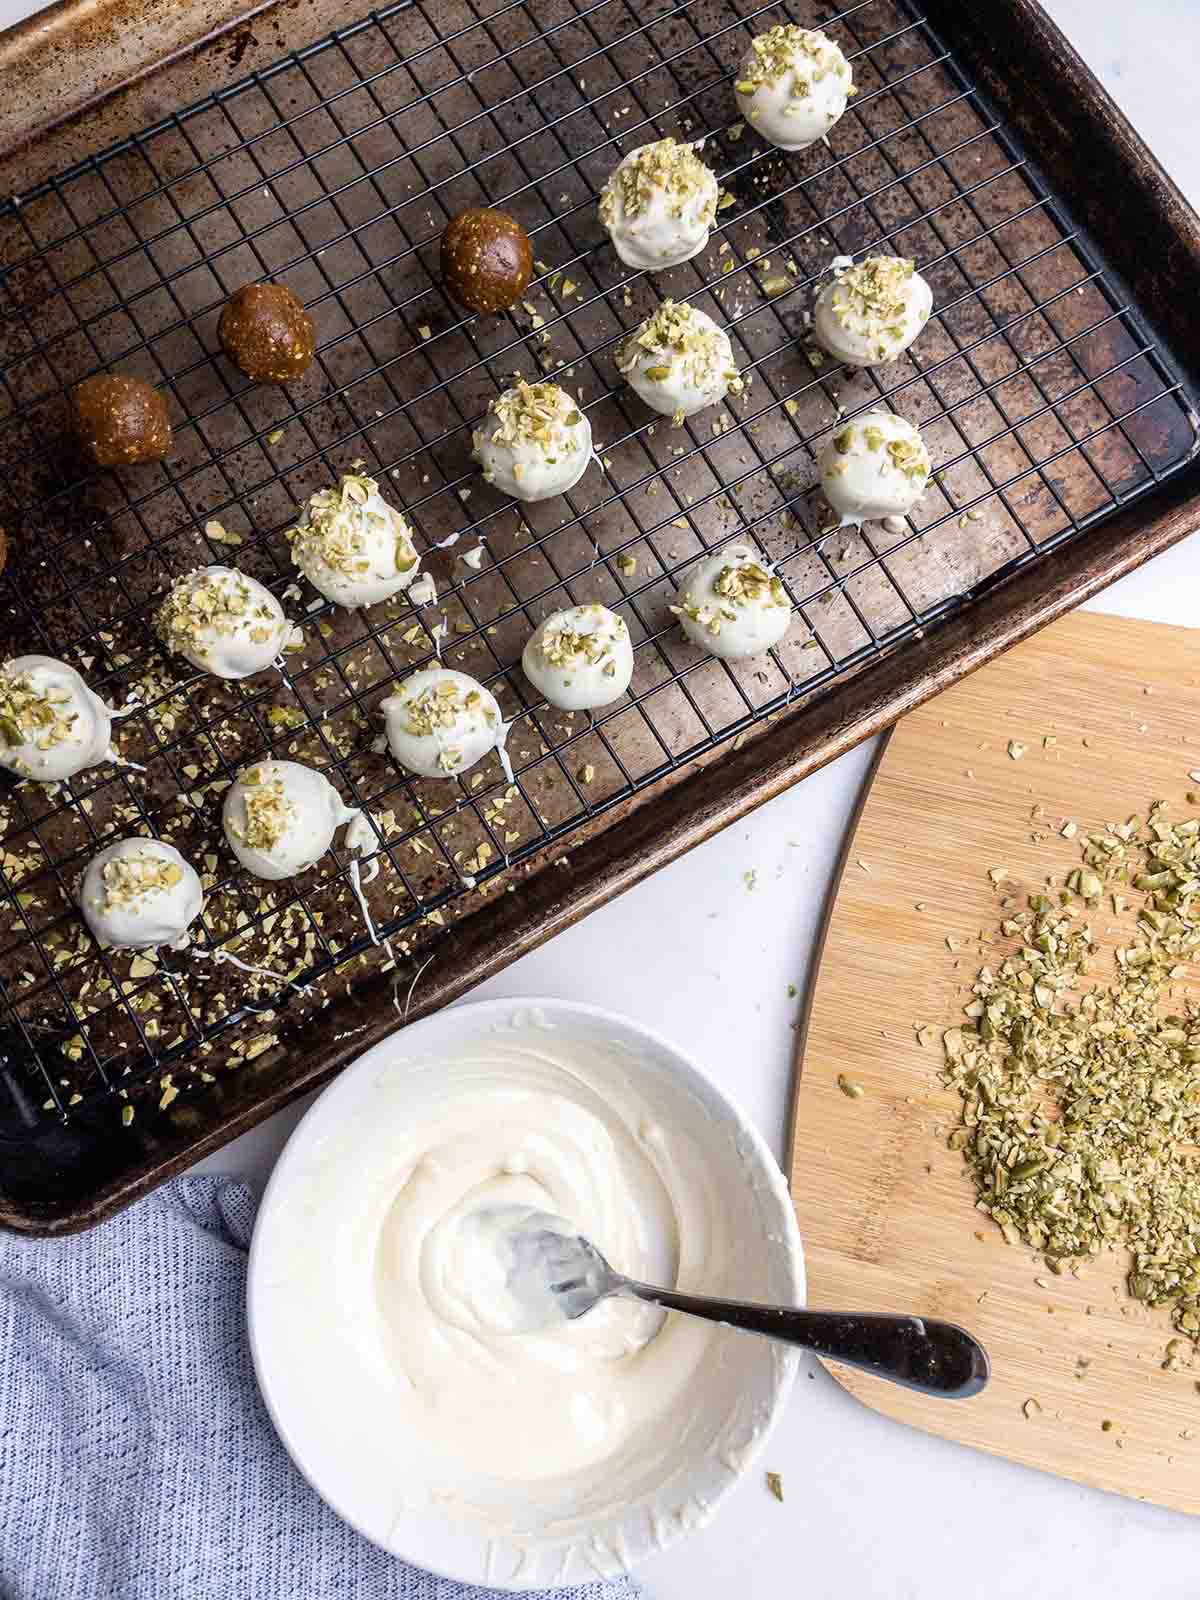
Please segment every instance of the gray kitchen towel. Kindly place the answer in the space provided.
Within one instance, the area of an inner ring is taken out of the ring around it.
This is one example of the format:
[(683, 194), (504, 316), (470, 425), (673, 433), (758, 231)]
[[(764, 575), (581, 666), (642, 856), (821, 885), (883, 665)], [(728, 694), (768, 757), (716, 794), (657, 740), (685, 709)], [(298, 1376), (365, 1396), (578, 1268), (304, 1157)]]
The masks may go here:
[[(178, 1179), (87, 1233), (51, 1242), (0, 1235), (0, 1600), (487, 1600), (492, 1591), (454, 1584), (402, 1563), (364, 1540), (328, 1509), (297, 1471), (275, 1433), (255, 1385), (244, 1320), (246, 1260), (256, 1200), (243, 1184), (205, 1176)], [(637, 1600), (638, 1586), (625, 1579), (559, 1591), (561, 1600)]]

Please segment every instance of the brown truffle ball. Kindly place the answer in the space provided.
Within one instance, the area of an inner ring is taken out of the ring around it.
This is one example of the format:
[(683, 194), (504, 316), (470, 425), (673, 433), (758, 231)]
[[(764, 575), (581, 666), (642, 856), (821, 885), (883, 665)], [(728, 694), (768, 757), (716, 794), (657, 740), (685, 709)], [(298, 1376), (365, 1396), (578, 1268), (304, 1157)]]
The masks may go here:
[(300, 301), (285, 285), (270, 282), (244, 285), (233, 293), (220, 315), (219, 334), (227, 358), (248, 377), (257, 381), (282, 383), (302, 376), (312, 361), (316, 344), (315, 323)]
[(476, 312), (493, 313), (508, 309), (518, 300), (530, 281), (533, 265), (532, 245), (524, 229), (509, 214), (493, 209), (469, 208), (452, 219), (445, 229), (441, 243), (441, 269), (446, 286), (456, 299)]
[(86, 453), (102, 468), (163, 459), (171, 446), (171, 428), (165, 397), (145, 381), (116, 374), (97, 374), (82, 381), (72, 393), (75, 430)]

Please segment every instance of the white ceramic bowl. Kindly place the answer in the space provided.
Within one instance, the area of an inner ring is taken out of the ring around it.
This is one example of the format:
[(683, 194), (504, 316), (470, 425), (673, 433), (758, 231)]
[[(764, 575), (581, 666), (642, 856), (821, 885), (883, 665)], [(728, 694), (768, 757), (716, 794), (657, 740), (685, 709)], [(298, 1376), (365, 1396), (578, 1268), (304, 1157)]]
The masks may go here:
[[(259, 1384), (277, 1431), (301, 1471), (332, 1508), (363, 1535), (394, 1554), (448, 1579), (524, 1591), (576, 1583), (619, 1572), (706, 1522), (718, 1503), (753, 1463), (788, 1396), (795, 1371), (795, 1352), (766, 1340), (722, 1330), (712, 1341), (702, 1382), (696, 1385), (697, 1424), (663, 1454), (654, 1482), (630, 1503), (603, 1510), (584, 1523), (573, 1539), (578, 1555), (564, 1564), (563, 1538), (539, 1522), (538, 1483), (529, 1486), (522, 1546), (509, 1544), (417, 1481), (396, 1482), (383, 1451), (386, 1430), (402, 1426), (380, 1395), (377, 1430), (350, 1423), (334, 1404), (313, 1404), (324, 1370), (315, 1372), (304, 1320), (281, 1288), (296, 1263), (297, 1222), (312, 1212), (322, 1155), (347, 1139), (377, 1134), (392, 1119), (404, 1126), (406, 1078), (410, 1096), (422, 1062), (442, 1061), (501, 1029), (549, 1025), (570, 1038), (617, 1052), (624, 1072), (667, 1127), (685, 1130), (727, 1203), (738, 1245), (736, 1281), (721, 1290), (736, 1297), (801, 1305), (804, 1297), (803, 1256), (786, 1183), (766, 1145), (747, 1119), (685, 1055), (640, 1024), (598, 1008), (557, 1000), (498, 1000), (451, 1008), (421, 1021), (367, 1052), (325, 1090), (298, 1125), (273, 1172), (259, 1212), (249, 1262), (248, 1309), (251, 1346)], [(344, 1349), (322, 1346), (336, 1366), (363, 1361), (351, 1318), (347, 1318)], [(345, 1263), (328, 1263), (330, 1295)], [(369, 1258), (352, 1270), (371, 1273)], [(353, 1206), (352, 1183), (344, 1197)]]

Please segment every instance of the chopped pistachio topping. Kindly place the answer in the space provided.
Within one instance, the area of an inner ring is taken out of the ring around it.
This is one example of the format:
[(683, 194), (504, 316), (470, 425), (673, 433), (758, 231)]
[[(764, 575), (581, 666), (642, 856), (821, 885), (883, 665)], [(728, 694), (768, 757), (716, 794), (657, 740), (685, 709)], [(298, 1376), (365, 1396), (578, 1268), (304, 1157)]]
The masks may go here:
[(627, 374), (635, 368), (643, 351), (662, 358), (661, 363), (644, 368), (644, 376), (652, 382), (664, 382), (676, 375), (694, 388), (705, 389), (722, 381), (736, 394), (745, 386), (733, 361), (728, 337), (695, 307), (668, 299), (619, 348), (616, 359), (619, 370)]
[[(555, 620), (544, 629), (538, 648), (546, 662), (557, 667), (572, 667), (583, 663), (598, 664), (608, 656), (613, 645), (627, 636), (628, 628), (623, 619), (607, 611), (605, 607), (597, 604), (578, 608), (584, 615), (580, 618), (577, 612)], [(585, 618), (592, 622), (591, 628), (576, 628), (572, 624)]]
[(824, 33), (790, 24), (775, 26), (755, 38), (743, 61), (735, 88), (738, 94), (750, 95), (763, 86), (777, 84), (793, 74), (788, 96), (792, 99), (805, 99), (812, 91), (813, 85), (832, 73), (849, 79), (849, 68), (839, 48)]
[[(490, 725), (495, 723), (495, 714), (486, 704), (480, 690), (474, 689), (464, 692), (454, 681), (444, 680), (427, 687), (405, 704), (407, 733), (419, 737), (429, 737), (455, 728), (461, 718), (482, 716)], [(446, 751), (443, 755), (457, 753)]]
[(886, 448), (886, 454), (891, 464), (896, 470), (912, 479), (923, 479), (928, 476), (930, 468), (930, 460), (924, 443), (919, 436), (898, 438), (889, 442)]
[(715, 603), (699, 601), (689, 589), (683, 592), (680, 606), (671, 608), (672, 612), (684, 614), (715, 637), (719, 637), (724, 623), (736, 621), (739, 607), (756, 606), (766, 608), (789, 605), (787, 593), (781, 580), (762, 564), (753, 560), (739, 561), (733, 560), (721, 568), (712, 582), (712, 592), (718, 597)]
[(371, 555), (372, 535), (381, 535), (390, 549), (397, 574), (409, 572), (417, 565), (418, 557), (409, 527), (403, 516), (379, 497), (377, 481), (363, 473), (344, 474), (337, 485), (320, 490), (310, 497), (303, 520), (285, 533), (299, 565), (322, 565), (351, 579), (370, 573), (374, 566)]
[(149, 845), (134, 852), (110, 859), (104, 866), (101, 873), (104, 889), (103, 910), (133, 907), (146, 896), (167, 891), (182, 881), (183, 871), (179, 864), (167, 859)]
[(260, 766), (247, 770), (241, 778), (246, 819), (244, 827), (240, 829), (240, 841), (251, 849), (272, 851), (280, 845), (296, 819), (297, 811), (294, 802), (288, 797), (283, 780), (268, 768)]
[(915, 262), (911, 259), (883, 256), (871, 258), (848, 268), (837, 277), (833, 301), (833, 313), (843, 327), (855, 324), (874, 331), (903, 336), (910, 289), (915, 273)]
[(173, 650), (205, 656), (214, 638), (245, 636), (258, 643), (269, 642), (280, 630), (280, 620), (274, 609), (240, 573), (229, 571), (215, 575), (203, 570), (176, 579), (168, 596), (155, 615), (155, 626), (165, 644)]
[(13, 673), (0, 669), (0, 741), (11, 747), (29, 744), (41, 751), (48, 751), (70, 738), (79, 713), (71, 708), (72, 696), (67, 688), (55, 685), (38, 687), (29, 673)]
[[(489, 415), (496, 420), (490, 438), (510, 445), (535, 444), (546, 450), (578, 450), (582, 441), (572, 433), (582, 420), (582, 414), (572, 397), (555, 384), (544, 382), (531, 384), (519, 378), (514, 384), (489, 404)], [(477, 432), (474, 442), (479, 445), (482, 436)]]
[[(1127, 1247), (1133, 1256), (1127, 1286), (1136, 1300), (1169, 1307), (1178, 1332), (1200, 1340), (1200, 1191), (1194, 1150), (1200, 1143), (1200, 1004), (1175, 999), (1171, 988), (1200, 950), (1200, 819), (1171, 824), (1158, 801), (1144, 824), (1138, 819), (1081, 837), (1083, 861), (1053, 898), (1039, 893), (1000, 926), (1017, 947), (996, 966), (980, 970), (965, 1024), (945, 1033), (945, 1081), (963, 1097), (963, 1120), (948, 1141), (963, 1153), (975, 1185), (978, 1207), (997, 1223), (1009, 1243), (1025, 1242), (1055, 1264)], [(1132, 936), (1115, 950), (1115, 970), (1107, 978), (1088, 975), (1095, 948), (1090, 920), (1114, 885), (1143, 892)]]
[(611, 227), (622, 218), (632, 219), (647, 211), (660, 195), (665, 196), (669, 213), (677, 218), (700, 204), (699, 219), (711, 227), (715, 223), (719, 191), (715, 177), (696, 154), (692, 146), (669, 137), (642, 146), (623, 160), (608, 179), (599, 201), (600, 217), (606, 226)]
[(757, 562), (749, 561), (742, 563), (732, 563), (722, 568), (713, 585), (717, 593), (741, 605), (784, 606), (788, 604), (786, 592), (780, 579)]
[(929, 474), (931, 462), (924, 442), (915, 430), (912, 434), (889, 440), (881, 427), (868, 421), (858, 429), (849, 424), (834, 435), (833, 443), (836, 452), (842, 456), (851, 454), (860, 431), (865, 449), (885, 457), (880, 464), (880, 473), (893, 469), (914, 480), (926, 478)]

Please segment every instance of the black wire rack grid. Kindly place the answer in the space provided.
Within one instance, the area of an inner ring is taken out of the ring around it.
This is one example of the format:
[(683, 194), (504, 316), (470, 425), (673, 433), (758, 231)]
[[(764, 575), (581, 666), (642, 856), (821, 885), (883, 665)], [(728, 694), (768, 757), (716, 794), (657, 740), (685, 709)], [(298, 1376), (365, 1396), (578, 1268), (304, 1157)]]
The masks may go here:
[[(1185, 463), (1194, 442), (1187, 394), (1125, 296), (917, 10), (902, 0), (757, 5), (744, 0), (410, 0), (385, 8), (0, 206), (0, 518), (15, 547), (4, 582), (6, 644), (69, 658), (116, 704), (135, 697), (120, 749), (142, 767), (102, 768), (53, 789), (21, 784), (2, 797), (0, 1007), (30, 1066), (18, 1107), (26, 1124), (113, 1096), (157, 1080), (160, 1101), (275, 1044), (278, 1029), (371, 968), (396, 968), (397, 1005), (440, 928), (625, 805), (904, 646), (1011, 571), (1048, 555)], [(219, 844), (219, 795), (242, 762), (265, 753), (313, 761), (373, 820), (360, 888), (382, 948), (368, 936), (344, 851), (282, 887), (248, 883)], [(310, 491), (362, 460), (417, 527), (437, 601), (337, 612), (297, 582), (282, 535)], [(283, 670), (235, 686), (193, 677), (164, 656), (147, 620), (172, 577), (212, 560), (234, 562), (279, 592), (306, 636)], [(694, 262), (654, 278), (621, 268), (597, 223), (595, 195), (621, 154), (664, 134), (700, 139), (727, 195), (709, 246)], [(195, 957), (132, 958), (97, 948), (80, 929), (72, 889), (91, 852), (130, 830), (169, 837), (203, 868), (207, 897)], [(460, 780), (409, 781), (378, 748), (378, 702), (394, 679), (438, 655), (488, 682), (513, 720), (511, 786), (493, 759)], [(470, 465), (470, 427), (513, 374), (555, 377), (586, 406), (602, 459), (563, 501), (520, 509), (485, 485)], [(860, 92), (825, 146), (783, 157), (738, 122), (731, 79), (752, 34), (782, 19), (827, 28), (850, 56)], [(882, 399), (921, 424), (939, 471), (904, 532), (824, 532), (812, 463), (830, 429)], [(843, 370), (811, 348), (808, 305), (833, 255), (872, 248), (913, 256), (935, 289), (935, 314), (910, 356), (873, 374)], [(749, 390), (727, 408), (670, 428), (622, 388), (612, 358), (619, 339), (668, 294), (701, 305), (729, 329)], [(668, 606), (689, 563), (734, 537), (751, 538), (780, 568), (796, 608), (791, 634), (768, 658), (719, 664), (680, 639)], [(616, 607), (631, 625), (638, 665), (628, 697), (594, 717), (561, 715), (533, 697), (517, 666), (526, 635), (550, 609), (590, 599)], [(167, 462), (111, 475), (84, 471), (64, 430), (66, 390), (89, 372), (115, 367), (147, 378), (170, 394), (176, 442)], [(537, 274), (521, 305), (499, 318), (466, 317), (439, 285), (436, 241), (452, 213), (484, 202), (511, 210), (533, 238)], [(216, 316), (234, 286), (267, 277), (286, 280), (317, 318), (319, 355), (307, 377), (288, 387), (250, 386), (219, 358)]]

